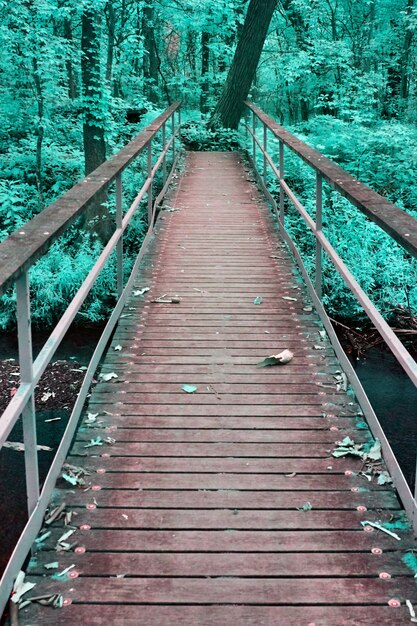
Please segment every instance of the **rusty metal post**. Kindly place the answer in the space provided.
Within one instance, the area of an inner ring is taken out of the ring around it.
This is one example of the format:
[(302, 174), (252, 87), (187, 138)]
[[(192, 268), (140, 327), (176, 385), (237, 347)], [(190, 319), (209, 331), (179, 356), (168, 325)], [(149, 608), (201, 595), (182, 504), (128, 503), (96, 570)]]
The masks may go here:
[[(123, 291), (124, 274), (123, 257), (123, 233), (117, 244), (117, 294), (119, 299)], [(116, 229), (121, 231), (122, 227), (123, 214), (122, 203), (122, 175), (120, 172), (116, 178)]]
[(266, 158), (267, 150), (267, 127), (264, 123), (263, 128), (263, 176), (264, 186), (267, 187), (267, 156)]
[(255, 169), (256, 169), (256, 146), (257, 146), (255, 137), (256, 137), (257, 118), (254, 112), (252, 112), (252, 124), (253, 138), (252, 136), (253, 144), (253, 161)]
[[(33, 379), (33, 361), (30, 304), (30, 294), (28, 273), (24, 272), (16, 281), (17, 312), (19, 360), (21, 383), (31, 383)], [(34, 397), (32, 394), (22, 413), (23, 433), (26, 483), (28, 515), (31, 515), (39, 499), (39, 477), (37, 447), (36, 414)]]
[[(316, 177), (316, 232), (322, 234), (322, 217), (323, 195), (322, 191), (323, 185), (323, 179), (321, 174), (317, 172)], [(323, 262), (322, 247), (320, 242), (316, 237), (316, 253), (315, 276), (315, 289), (317, 294), (320, 299), (322, 298), (322, 260)]]
[(151, 181), (148, 190), (148, 225), (150, 225), (152, 221), (153, 207), (153, 190), (152, 167), (152, 138), (148, 144), (147, 168), (148, 177)]
[(284, 158), (284, 144), (282, 140), (280, 140), (279, 145), (279, 165), (280, 187), (280, 198), (279, 202), (280, 210), (280, 219), (282, 223), (284, 223), (285, 215), (285, 195), (282, 183), (284, 179), (284, 165), (285, 167)]

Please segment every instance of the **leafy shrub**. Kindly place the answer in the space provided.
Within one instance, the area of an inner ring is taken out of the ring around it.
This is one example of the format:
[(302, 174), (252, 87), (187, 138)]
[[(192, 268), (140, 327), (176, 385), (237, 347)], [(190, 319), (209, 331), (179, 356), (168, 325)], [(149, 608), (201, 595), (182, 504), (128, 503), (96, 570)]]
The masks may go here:
[(238, 133), (229, 129), (223, 128), (218, 128), (214, 130), (210, 130), (204, 122), (193, 121), (191, 120), (182, 125), (181, 138), (183, 142), (189, 150), (202, 151), (232, 151), (239, 147), (238, 137)]
[[(397, 122), (382, 122), (377, 129), (370, 129), (360, 124), (351, 124), (326, 116), (320, 116), (292, 130), (302, 139), (339, 164), (357, 178), (417, 217), (417, 200), (414, 182), (417, 174), (417, 131)], [(323, 185), (323, 231), (352, 273), (386, 319), (390, 320), (393, 311), (398, 305), (405, 308), (413, 314), (417, 314), (417, 262), (387, 234), (329, 186)], [(331, 316), (351, 322), (363, 324), (368, 318), (328, 258), (324, 254), (323, 275), (323, 300), (328, 312)], [(285, 149), (285, 178), (311, 217), (315, 219), (315, 173), (293, 153)], [(296, 210), (287, 201), (286, 206), (286, 227), (298, 246), (310, 276), (314, 279), (315, 253), (314, 238)], [(271, 138), (268, 143), (275, 163), (279, 161), (277, 141)], [(271, 193), (278, 199), (280, 190), (272, 173), (269, 177)], [(258, 154), (258, 166), (262, 172), (262, 159)]]

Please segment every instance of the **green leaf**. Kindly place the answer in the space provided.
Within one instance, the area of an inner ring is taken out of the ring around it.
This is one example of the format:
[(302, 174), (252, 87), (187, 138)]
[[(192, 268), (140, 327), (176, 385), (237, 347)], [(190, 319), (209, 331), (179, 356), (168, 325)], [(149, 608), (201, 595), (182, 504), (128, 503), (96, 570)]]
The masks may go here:
[(103, 445), (103, 441), (101, 437), (96, 437), (95, 439), (91, 439), (89, 443), (83, 446), (86, 448), (97, 446), (101, 446)]
[(297, 507), (297, 510), (306, 512), (312, 510), (313, 507), (312, 507), (311, 503), (307, 501), (301, 507)]
[(254, 305), (258, 305), (262, 304), (263, 300), (264, 299), (260, 296), (258, 296), (254, 299), (253, 303)]
[(393, 481), (391, 477), (388, 473), (387, 471), (382, 471), (381, 473), (380, 471), (377, 481), (378, 485), (380, 485), (391, 484)]
[(59, 565), (59, 562), (52, 562), (44, 564), (44, 568), (48, 569), (58, 569)]
[(376, 439), (375, 442), (367, 454), (367, 458), (371, 460), (376, 461), (381, 460), (382, 456), (381, 455), (381, 445), (378, 439)]
[(194, 393), (197, 391), (197, 387), (193, 385), (185, 384), (183, 385), (182, 385), (181, 389), (187, 393), (192, 394), (190, 393)]
[(78, 481), (76, 477), (71, 476), (65, 473), (63, 473), (62, 476), (62, 478), (72, 485), (74, 486), (77, 485)]

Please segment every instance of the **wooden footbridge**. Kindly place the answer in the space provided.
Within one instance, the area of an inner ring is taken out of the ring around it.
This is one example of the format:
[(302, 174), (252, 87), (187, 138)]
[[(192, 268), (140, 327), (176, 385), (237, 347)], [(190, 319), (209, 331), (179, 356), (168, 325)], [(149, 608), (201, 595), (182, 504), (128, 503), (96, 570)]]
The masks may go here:
[[(0, 284), (17, 283), (22, 383), (0, 422), (0, 443), (23, 411), (30, 520), (2, 579), (1, 596), (3, 609), (21, 567), (26, 573), (25, 581), (37, 585), (21, 595), (20, 577), (10, 604), (14, 624), (122, 624), (164, 626), (178, 622), (185, 625), (282, 626), (398, 625), (411, 623), (417, 600), (414, 563), (415, 502), (376, 418), (334, 334), (320, 302), (321, 253), (327, 252), (411, 377), (416, 381), (416, 365), (363, 293), (323, 235), (320, 220), (322, 182), (331, 184), (415, 255), (417, 236), (415, 221), (280, 128), (251, 104), (253, 149), (262, 153), (264, 169), (258, 183), (265, 182), (268, 167), (280, 179), (281, 201), (277, 208), (278, 224), (253, 179), (250, 163), (241, 153), (187, 153), (176, 183), (169, 187), (168, 162), (177, 167), (177, 103), (108, 163), (0, 246)], [(50, 473), (39, 493), (36, 469), (36, 437), (33, 389), (105, 261), (103, 256), (32, 366), (27, 270), (73, 219), (91, 206), (96, 195), (116, 181), (116, 231), (102, 255), (109, 257), (117, 249), (119, 302), (87, 371), (86, 379)], [(284, 148), (294, 150), (317, 174), (316, 222), (304, 215), (317, 240), (315, 290), (302, 265), (305, 286), (291, 254), (300, 259), (284, 228), (285, 196), (305, 213), (284, 179)], [(149, 230), (130, 279), (123, 281), (122, 236), (145, 193), (148, 197)], [(123, 213), (121, 173), (131, 160), (146, 151), (147, 180), (131, 208)], [(281, 159), (277, 167), (267, 149), (268, 135), (278, 140)], [(289, 350), (283, 364), (259, 367), (260, 361)], [(87, 399), (89, 386), (108, 340), (97, 383)], [(152, 139), (162, 133), (162, 156), (153, 157)], [(163, 189), (155, 200), (151, 187), (160, 169)], [(380, 446), (395, 485), (391, 485), (380, 457)], [(156, 220), (156, 209), (168, 188), (168, 195)], [(257, 132), (255, 120), (262, 121), (264, 134)]]

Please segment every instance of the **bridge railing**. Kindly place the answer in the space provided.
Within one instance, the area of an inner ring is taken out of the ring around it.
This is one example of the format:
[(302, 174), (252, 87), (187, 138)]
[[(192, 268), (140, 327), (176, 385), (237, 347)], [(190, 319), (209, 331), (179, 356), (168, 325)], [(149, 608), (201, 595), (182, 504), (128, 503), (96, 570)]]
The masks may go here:
[[(41, 527), (51, 494), (64, 462), (96, 369), (132, 288), (139, 264), (145, 252), (152, 234), (157, 206), (165, 194), (176, 165), (179, 154), (179, 144), (177, 138), (181, 124), (180, 103), (176, 102), (120, 151), (35, 217), (8, 237), (0, 246), (0, 295), (9, 287), (15, 285), (19, 359), (21, 383), (0, 419), (0, 449), (17, 421), (22, 416), (28, 510), (29, 519), (0, 582), (0, 616), (9, 598), (13, 583)], [(118, 300), (87, 368), (82, 386), (68, 422), (66, 429), (41, 490), (38, 471), (36, 422), (36, 409), (34, 399), (35, 388), (74, 319), (114, 251), (116, 255), (116, 268)], [(103, 194), (115, 182), (115, 230), (99, 257), (35, 360), (32, 354), (29, 269), (73, 223), (78, 218), (97, 208), (103, 200)], [(147, 199), (148, 230), (126, 284), (124, 280), (123, 236), (142, 202)], [(123, 214), (123, 173), (130, 164), (142, 154), (146, 155), (146, 179), (128, 210)], [(154, 200), (153, 188), (156, 176), (162, 170), (163, 188)], [(154, 154), (153, 141), (157, 135), (163, 150), (158, 154)], [(173, 163), (168, 173), (168, 165)]]
[[(389, 235), (413, 257), (417, 257), (417, 220), (379, 194), (357, 180), (339, 166), (286, 130), (254, 104), (248, 101), (245, 105), (247, 113), (245, 120), (246, 131), (251, 138), (251, 148), (248, 155), (257, 174), (258, 180), (275, 210), (280, 230), (299, 266), (312, 298), (334, 347), (337, 355), (368, 421), (374, 436), (379, 438), (387, 465), (404, 506), (417, 532), (417, 478), (414, 498), (383, 430), (349, 360), (342, 349), (322, 303), (323, 257), (325, 253), (380, 334), (412, 382), (417, 388), (417, 363), (380, 313), (323, 232), (323, 182), (327, 183), (331, 188), (338, 192)], [(307, 211), (287, 182), (285, 176), (285, 149), (291, 150), (315, 172), (315, 220)], [(299, 250), (286, 229), (285, 208), (289, 200), (315, 238), (315, 268), (314, 283), (310, 278)], [(268, 140), (272, 135), (279, 143), (279, 163), (275, 163), (268, 150)], [(275, 200), (268, 189), (268, 175), (271, 171), (279, 184), (279, 201)], [(257, 168), (257, 155), (261, 153), (261, 172)]]

